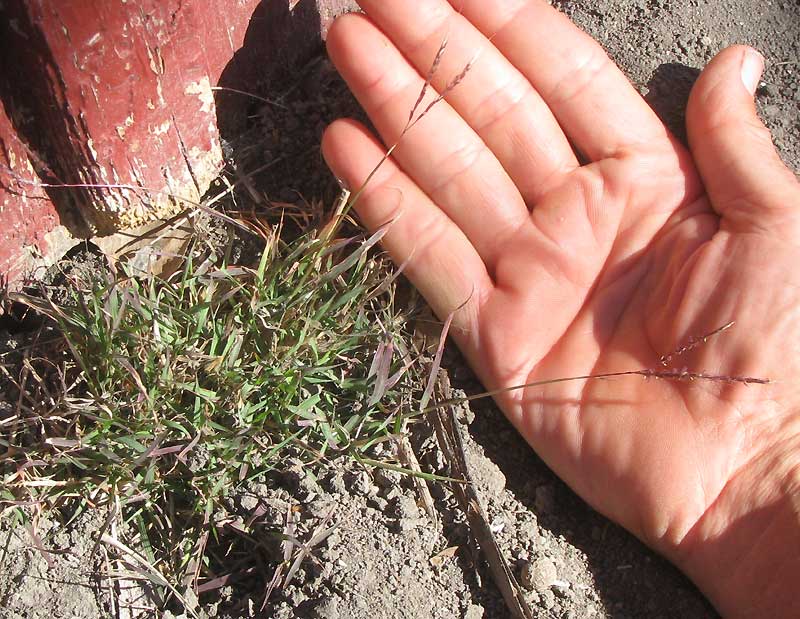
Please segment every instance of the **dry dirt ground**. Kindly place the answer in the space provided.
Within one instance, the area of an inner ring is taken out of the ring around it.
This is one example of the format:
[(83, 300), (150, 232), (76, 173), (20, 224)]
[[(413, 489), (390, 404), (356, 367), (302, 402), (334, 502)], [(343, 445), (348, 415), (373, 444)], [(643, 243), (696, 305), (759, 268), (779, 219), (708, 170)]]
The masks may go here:
[[(297, 537), (307, 540), (326, 517), (336, 527), (324, 543), (317, 544), (293, 581), (274, 595), (260, 616), (287, 619), (503, 618), (509, 615), (486, 569), (476, 557), (465, 524), (448, 490), (432, 487), (438, 515), (436, 522), (420, 508), (410, 480), (385, 471), (367, 471), (344, 465), (322, 471), (294, 470), (256, 486), (241, 488), (231, 495), (228, 510), (245, 518), (259, 512), (265, 537), (258, 550), (263, 568), (201, 600), (206, 617), (259, 617), (260, 597), (280, 557), (268, 534), (281, 529), (288, 506), (297, 505)], [(559, 481), (516, 435), (490, 403), (482, 401), (465, 414), (467, 460), (494, 533), (516, 576), (521, 579), (535, 616), (552, 618), (717, 617), (716, 613), (682, 575), (618, 527), (596, 514)], [(720, 49), (731, 43), (751, 43), (765, 54), (769, 64), (758, 95), (759, 107), (786, 162), (800, 171), (800, 4), (795, 0), (602, 0), (593, 2), (558, 2), (559, 7), (600, 41), (674, 131), (682, 135), (683, 106), (697, 71)], [(92, 553), (99, 517), (87, 512), (65, 527), (54, 518), (42, 523), (38, 533), (52, 553), (49, 567), (24, 531), (4, 524), (0, 530), (0, 618), (85, 619), (127, 615), (112, 603), (103, 551)], [(280, 151), (291, 165), (260, 180), (277, 201), (300, 201), (299, 195), (330, 197), (334, 189), (315, 148), (325, 123), (351, 106), (324, 61), (316, 61), (290, 97), (289, 110), (263, 110), (261, 134), (267, 125), (276, 143), (238, 159), (243, 166)], [(421, 428), (414, 439), (423, 467), (441, 471), (442, 463), (429, 432)], [(478, 387), (453, 352), (448, 360), (454, 385), (471, 391)]]

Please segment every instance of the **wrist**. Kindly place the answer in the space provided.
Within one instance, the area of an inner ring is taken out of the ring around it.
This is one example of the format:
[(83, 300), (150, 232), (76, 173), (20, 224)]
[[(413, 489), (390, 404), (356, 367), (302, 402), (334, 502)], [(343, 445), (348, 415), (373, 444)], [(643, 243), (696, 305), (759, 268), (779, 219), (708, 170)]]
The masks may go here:
[(697, 585), (725, 618), (748, 617), (800, 617), (800, 446), (796, 440), (790, 447), (775, 449), (753, 461), (733, 478), (677, 548), (672, 559)]

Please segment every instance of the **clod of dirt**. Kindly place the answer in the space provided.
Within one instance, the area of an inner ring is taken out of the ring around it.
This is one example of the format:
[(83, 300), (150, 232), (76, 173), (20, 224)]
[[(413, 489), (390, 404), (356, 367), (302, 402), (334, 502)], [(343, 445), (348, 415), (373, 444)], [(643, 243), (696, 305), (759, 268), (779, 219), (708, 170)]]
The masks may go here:
[(483, 607), (476, 605), (470, 605), (467, 609), (464, 614), (464, 619), (483, 619), (484, 615), (484, 611)]
[(542, 485), (537, 487), (535, 491), (534, 506), (537, 514), (547, 514), (553, 511), (556, 507), (555, 488), (553, 485)]
[(343, 619), (339, 609), (339, 598), (334, 596), (322, 601), (318, 606), (313, 609), (312, 614), (313, 619)]
[(557, 569), (554, 563), (548, 558), (540, 558), (531, 563), (525, 563), (521, 571), (520, 576), (521, 584), (528, 589), (532, 589), (538, 592), (543, 592), (550, 589), (556, 583), (558, 576)]

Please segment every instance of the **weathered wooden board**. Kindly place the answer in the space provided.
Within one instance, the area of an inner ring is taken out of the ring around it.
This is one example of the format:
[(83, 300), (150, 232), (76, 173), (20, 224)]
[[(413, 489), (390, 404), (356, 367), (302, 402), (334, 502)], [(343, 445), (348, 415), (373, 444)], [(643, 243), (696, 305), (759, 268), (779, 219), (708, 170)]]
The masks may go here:
[(216, 86), (237, 87), (259, 95), (258, 86), (268, 84), (269, 67), (303, 57), (315, 48), (333, 16), (353, 6), (350, 0), (229, 0), (215, 3), (199, 0), (0, 0), (0, 98), (6, 113), (0, 117), (0, 274), (12, 275), (25, 246), (33, 245), (45, 254), (50, 250), (45, 235), (59, 223), (79, 237), (133, 226), (170, 214), (183, 207), (179, 198), (198, 201), (222, 166)]

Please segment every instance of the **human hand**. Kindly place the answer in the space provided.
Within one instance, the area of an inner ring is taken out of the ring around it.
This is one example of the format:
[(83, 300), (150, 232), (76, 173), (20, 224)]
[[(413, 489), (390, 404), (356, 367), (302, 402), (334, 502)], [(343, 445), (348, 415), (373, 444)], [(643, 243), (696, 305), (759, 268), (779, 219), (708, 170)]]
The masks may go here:
[[(707, 67), (694, 88), (687, 113), (690, 154), (669, 133), (599, 46), (542, 0), (361, 0), (368, 17), (353, 15), (338, 19), (328, 36), (328, 52), (388, 146), (398, 141), (442, 41), (450, 42), (431, 83), (439, 92), (474, 59), (464, 79), (402, 139), (392, 156), (373, 177), (354, 207), (367, 227), (374, 228), (396, 218), (382, 242), (398, 264), (410, 257), (406, 273), (441, 318), (469, 299), (455, 316), (451, 334), (488, 389), (500, 389), (545, 379), (658, 367), (660, 356), (733, 320), (736, 326), (681, 356), (677, 363), (710, 375), (768, 377), (768, 386), (714, 380), (678, 381), (633, 377), (580, 380), (510, 391), (496, 396), (497, 403), (540, 456), (584, 499), (682, 567), (726, 616), (796, 616), (800, 610), (794, 588), (800, 576), (800, 383), (800, 185), (775, 152), (768, 132), (757, 118), (752, 96), (763, 68), (761, 56), (743, 46), (726, 49)], [(322, 150), (332, 170), (352, 188), (360, 187), (386, 149), (354, 121), (338, 121), (326, 132)]]

